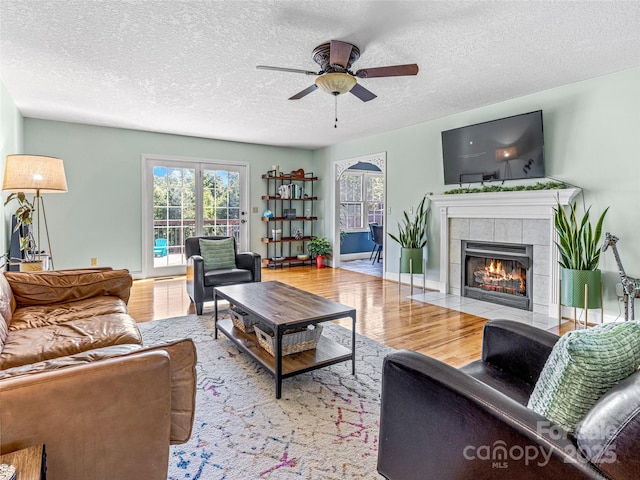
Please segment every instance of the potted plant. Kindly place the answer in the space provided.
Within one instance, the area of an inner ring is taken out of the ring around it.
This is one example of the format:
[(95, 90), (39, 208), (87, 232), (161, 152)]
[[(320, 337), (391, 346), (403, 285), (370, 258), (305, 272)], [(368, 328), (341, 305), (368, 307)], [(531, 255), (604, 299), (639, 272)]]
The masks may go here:
[(427, 235), (428, 219), (430, 208), (425, 205), (426, 197), (423, 197), (417, 208), (413, 221), (410, 216), (406, 211), (403, 212), (404, 218), (398, 225), (399, 232), (397, 236), (389, 232), (389, 236), (394, 240), (399, 243), (401, 247), (400, 268), (400, 273), (423, 273), (423, 250), (427, 243)]
[[(14, 213), (16, 220), (16, 225), (14, 231), (18, 231), (22, 227), (24, 227), (24, 236), (20, 236), (20, 250), (24, 252), (23, 263), (36, 263), (40, 261), (36, 260), (37, 246), (31, 228), (33, 221), (33, 216), (36, 209), (32, 201), (31, 203), (23, 192), (14, 192), (9, 195), (5, 202), (5, 206), (14, 199), (18, 201), (18, 207)], [(35, 268), (28, 268), (29, 271)]]
[[(602, 226), (608, 207), (602, 213), (596, 223), (595, 229), (591, 226), (590, 217), (590, 206), (580, 220), (576, 212), (576, 205), (572, 203), (568, 215), (559, 203), (554, 210), (554, 226), (558, 236), (557, 246), (560, 254), (559, 263), (561, 267), (561, 305), (576, 307), (597, 308), (601, 306), (600, 295), (601, 273), (598, 267), (601, 252), (600, 245)], [(595, 293), (588, 296), (588, 301), (585, 306), (585, 285), (589, 285), (586, 291)]]
[(332, 249), (331, 245), (327, 239), (322, 237), (314, 237), (308, 242), (307, 246), (308, 252), (316, 258), (316, 264), (317, 268), (325, 268), (324, 260), (324, 256), (331, 253)]

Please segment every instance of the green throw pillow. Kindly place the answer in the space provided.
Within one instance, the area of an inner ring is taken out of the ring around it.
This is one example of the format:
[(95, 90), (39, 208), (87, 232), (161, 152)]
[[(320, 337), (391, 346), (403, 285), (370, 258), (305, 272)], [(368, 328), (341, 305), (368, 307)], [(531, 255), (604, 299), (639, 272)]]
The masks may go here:
[(215, 240), (199, 239), (200, 252), (204, 262), (204, 270), (206, 271), (220, 269), (231, 269), (236, 268), (235, 257), (234, 242), (233, 237), (221, 240)]
[(527, 406), (570, 432), (574, 432), (578, 423), (605, 392), (635, 371), (640, 363), (640, 324), (633, 322), (603, 324), (590, 329), (569, 332), (560, 338), (554, 347), (544, 367), (532, 393)]

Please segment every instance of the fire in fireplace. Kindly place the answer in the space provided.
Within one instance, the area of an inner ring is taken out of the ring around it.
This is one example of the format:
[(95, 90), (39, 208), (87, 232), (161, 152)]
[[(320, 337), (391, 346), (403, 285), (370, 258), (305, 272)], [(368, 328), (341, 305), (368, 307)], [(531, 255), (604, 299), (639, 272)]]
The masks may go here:
[(462, 241), (462, 295), (469, 297), (532, 311), (531, 293), (532, 265), (532, 246), (497, 243), (492, 242)]
[(516, 295), (526, 295), (526, 269), (518, 262), (511, 260), (502, 260), (485, 257), (470, 257), (468, 265), (473, 274), (472, 285), (484, 290), (511, 294)]

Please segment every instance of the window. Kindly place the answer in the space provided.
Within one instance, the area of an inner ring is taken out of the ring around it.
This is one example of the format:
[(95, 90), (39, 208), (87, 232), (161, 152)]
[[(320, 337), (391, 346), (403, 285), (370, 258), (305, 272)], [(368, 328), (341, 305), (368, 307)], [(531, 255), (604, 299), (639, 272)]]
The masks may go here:
[(340, 218), (342, 231), (357, 231), (368, 230), (369, 223), (376, 222), (382, 226), (384, 215), (384, 179), (381, 172), (361, 171), (346, 171), (340, 178)]

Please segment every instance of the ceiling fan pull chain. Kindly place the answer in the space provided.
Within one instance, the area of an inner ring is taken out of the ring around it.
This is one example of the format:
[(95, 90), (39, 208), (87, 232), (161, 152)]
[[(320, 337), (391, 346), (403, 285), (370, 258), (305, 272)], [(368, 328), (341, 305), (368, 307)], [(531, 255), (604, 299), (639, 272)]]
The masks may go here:
[(335, 119), (334, 128), (337, 128), (338, 117), (337, 110), (337, 102), (338, 94), (336, 93), (334, 93), (335, 105)]

